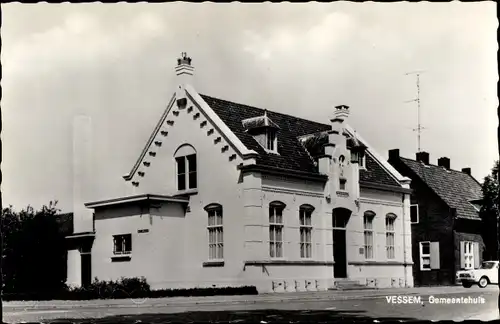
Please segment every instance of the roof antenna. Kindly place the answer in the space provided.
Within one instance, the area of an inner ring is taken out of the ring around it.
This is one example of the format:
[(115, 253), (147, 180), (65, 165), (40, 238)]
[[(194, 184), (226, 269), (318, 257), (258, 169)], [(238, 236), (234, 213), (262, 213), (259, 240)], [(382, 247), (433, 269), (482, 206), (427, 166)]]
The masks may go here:
[(412, 130), (417, 132), (418, 153), (419, 152), (421, 152), (421, 131), (426, 128), (421, 126), (421, 112), (420, 91), (420, 74), (422, 74), (426, 71), (414, 71), (412, 72), (405, 73), (405, 75), (410, 75), (415, 74), (416, 76), (417, 96), (418, 97), (412, 100), (406, 101), (404, 102), (406, 103), (415, 102), (416, 100), (417, 104), (417, 127)]

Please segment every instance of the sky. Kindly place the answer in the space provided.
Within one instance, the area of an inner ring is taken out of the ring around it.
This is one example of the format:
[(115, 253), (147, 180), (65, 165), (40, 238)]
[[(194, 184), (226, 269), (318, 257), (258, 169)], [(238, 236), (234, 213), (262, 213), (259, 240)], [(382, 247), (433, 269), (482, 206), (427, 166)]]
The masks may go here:
[(453, 170), (471, 166), (473, 176), (481, 182), (498, 158), (496, 84), (498, 77), (496, 32), (498, 27), (495, 2), (409, 3), (364, 3), (342, 2), (326, 3), (196, 4), (177, 2), (158, 4), (101, 4), (24, 4), (16, 3), (2, 4), (2, 151), (2, 203), (20, 209), (30, 205), (37, 208), (55, 199), (63, 212), (73, 210), (73, 186), (72, 121), (76, 115), (85, 115), (91, 118), (93, 152), (91, 184), (92, 201), (124, 195), (126, 183), (122, 178), (132, 167), (175, 90), (175, 64), (182, 51), (187, 52), (195, 69), (194, 86), (200, 93), (327, 123), (337, 104), (350, 105), (351, 114), (347, 122), (385, 158), (389, 149), (399, 148), (403, 157), (414, 158), (417, 148), (417, 106), (415, 102), (404, 103), (417, 97), (416, 76), (407, 72), (424, 71), (420, 76), (421, 121), (423, 126), (421, 149), (430, 153), (430, 162), (436, 164), (439, 157), (450, 157)]

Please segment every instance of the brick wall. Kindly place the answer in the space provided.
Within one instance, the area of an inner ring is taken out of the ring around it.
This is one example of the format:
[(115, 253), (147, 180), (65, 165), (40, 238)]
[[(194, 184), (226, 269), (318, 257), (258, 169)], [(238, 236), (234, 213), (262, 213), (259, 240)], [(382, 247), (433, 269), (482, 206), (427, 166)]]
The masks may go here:
[[(431, 192), (425, 188), (422, 184), (415, 181), (411, 184), (419, 205), (419, 223), (412, 225), (412, 246), (414, 266), (413, 270), (415, 286), (440, 285), (449, 285), (454, 283), (455, 271), (453, 232), (453, 220), (451, 210)], [(439, 270), (420, 271), (420, 259), (419, 242), (423, 241), (439, 242), (440, 266)]]
[[(412, 225), (412, 255), (414, 264), (413, 268), (414, 282), (415, 286), (442, 285), (449, 285), (454, 284), (455, 278), (455, 245), (453, 235), (454, 222), (453, 215), (453, 211), (432, 191), (403, 164), (398, 160), (390, 160), (389, 162), (403, 175), (412, 178), (411, 187), (413, 191), (412, 195), (417, 200), (419, 207), (419, 223)], [(423, 241), (439, 242), (440, 265), (440, 269), (425, 271), (420, 271), (420, 247), (419, 242)]]
[(470, 241), (479, 243), (479, 254), (480, 262), (484, 261), (483, 260), (483, 254), (485, 247), (481, 233), (481, 221), (477, 220), (469, 220), (459, 219), (455, 221), (454, 234), (454, 248), (455, 262), (454, 267), (455, 271), (460, 270), (460, 241)]

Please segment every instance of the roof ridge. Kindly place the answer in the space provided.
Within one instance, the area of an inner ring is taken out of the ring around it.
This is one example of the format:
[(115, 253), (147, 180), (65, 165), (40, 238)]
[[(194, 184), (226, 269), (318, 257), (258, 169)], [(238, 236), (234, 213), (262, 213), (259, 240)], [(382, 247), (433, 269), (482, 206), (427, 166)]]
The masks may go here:
[[(441, 166), (434, 164), (428, 163), (430, 164), (423, 164), (425, 165), (434, 167), (439, 168), (443, 168), (444, 170), (456, 172), (461, 174), (468, 175), (460, 170), (452, 169), (453, 168), (447, 169)], [(418, 161), (413, 159), (402, 157), (399, 158), (403, 159), (417, 163), (422, 163)], [(469, 176), (471, 177), (475, 179), (475, 178), (470, 175)]]
[(302, 120), (324, 126), (328, 127), (331, 125), (304, 118), (289, 114), (279, 112), (272, 110), (267, 109), (249, 105), (225, 99), (223, 99), (209, 95), (200, 93), (200, 96), (205, 97), (211, 98), (217, 100), (223, 101), (229, 103), (235, 104), (247, 107), (264, 111), (265, 110), (274, 114), (290, 117)]
[[(475, 178), (468, 174), (455, 170), (448, 171), (442, 167), (437, 165), (426, 165), (418, 161), (402, 157), (400, 157), (400, 161), (411, 174), (411, 179), (418, 179), (424, 184), (426, 188), (432, 192), (442, 201), (451, 208), (455, 208), (459, 214), (459, 217), (470, 217), (477, 218), (477, 210), (469, 202), (476, 199), (481, 199), (481, 185)], [(450, 180), (457, 182), (450, 186)]]

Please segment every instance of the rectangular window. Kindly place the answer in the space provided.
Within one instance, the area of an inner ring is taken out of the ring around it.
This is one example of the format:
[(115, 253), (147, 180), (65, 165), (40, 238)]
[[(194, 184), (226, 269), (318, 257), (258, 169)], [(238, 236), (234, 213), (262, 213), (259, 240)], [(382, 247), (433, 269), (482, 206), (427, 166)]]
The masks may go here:
[(222, 208), (216, 208), (208, 211), (208, 224), (209, 246), (209, 260), (223, 260), (223, 219)]
[(300, 209), (299, 213), (300, 227), (300, 254), (301, 258), (311, 258), (312, 256), (312, 211), (304, 209)]
[(374, 217), (370, 215), (365, 215), (364, 218), (364, 245), (365, 259), (372, 259), (373, 257), (373, 219)]
[(415, 224), (419, 223), (419, 208), (418, 204), (414, 204), (410, 205), (410, 216), (411, 224)]
[(266, 144), (266, 148), (271, 151), (275, 151), (276, 150), (275, 146), (276, 136), (275, 131), (271, 130), (268, 129), (266, 132), (267, 143)]
[(394, 224), (395, 222), (395, 218), (391, 217), (387, 217), (386, 220), (386, 251), (387, 259), (394, 259), (395, 257), (395, 228)]
[(185, 162), (186, 162), (184, 155), (183, 157), (178, 157), (176, 158), (177, 166), (177, 180), (178, 190), (185, 190), (186, 188), (186, 183), (185, 179), (186, 175), (186, 166)]
[(197, 171), (196, 154), (191, 154), (193, 155), (189, 155), (186, 157), (188, 166), (188, 181), (189, 189), (193, 189), (197, 188)]
[(269, 207), (269, 224), (270, 246), (270, 258), (279, 258), (283, 257), (283, 226), (284, 228), (283, 222), (282, 209), (277, 207)]
[(346, 190), (346, 181), (348, 180), (341, 178), (339, 181), (339, 190)]
[(132, 235), (130, 234), (126, 234), (122, 235), (114, 235), (113, 238), (114, 247), (113, 252), (115, 254), (130, 254), (132, 250)]
[(373, 231), (369, 231), (365, 230), (364, 233), (364, 245), (365, 259), (372, 259), (373, 257)]
[(365, 168), (366, 158), (366, 157), (363, 153), (360, 157), (359, 162), (359, 167), (361, 168)]
[(473, 242), (465, 241), (467, 242), (463, 242), (463, 252), (462, 250), (464, 261), (464, 269), (468, 270), (470, 269), (474, 269), (474, 259)]
[(431, 257), (430, 246), (430, 242), (420, 242), (420, 269), (423, 270), (430, 270), (431, 268)]
[(196, 154), (191, 154), (191, 155), (179, 157), (176, 158), (177, 168), (177, 186), (178, 190), (195, 189), (197, 188), (197, 167)]

